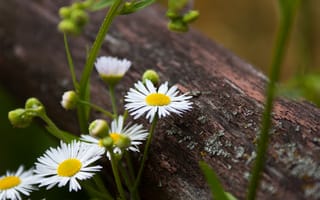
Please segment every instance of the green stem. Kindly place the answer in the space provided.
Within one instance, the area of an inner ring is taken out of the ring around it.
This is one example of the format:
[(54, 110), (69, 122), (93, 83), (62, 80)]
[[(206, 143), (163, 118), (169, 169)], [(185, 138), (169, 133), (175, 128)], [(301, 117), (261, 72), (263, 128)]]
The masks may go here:
[(273, 106), (274, 96), (275, 98), (276, 83), (279, 79), (280, 71), (285, 51), (285, 48), (289, 38), (290, 29), (292, 24), (294, 12), (290, 12), (282, 16), (276, 40), (273, 58), (271, 66), (270, 79), (267, 89), (266, 95), (267, 95), (262, 121), (262, 126), (261, 131), (258, 142), (257, 157), (255, 161), (250, 180), (249, 185), (247, 196), (247, 200), (254, 200), (256, 196), (258, 186), (262, 171), (263, 171), (266, 158), (266, 154), (268, 146), (269, 136), (269, 132), (271, 125), (271, 114)]
[(104, 184), (101, 178), (101, 176), (97, 175), (93, 177), (93, 180), (98, 189), (99, 189), (100, 193), (103, 193), (105, 197), (106, 196), (109, 199), (113, 199), (111, 195), (110, 196), (110, 192), (106, 189)]
[(67, 39), (67, 35), (65, 33), (64, 36), (64, 43), (67, 57), (68, 63), (69, 68), (73, 84), (73, 85), (75, 89), (76, 90), (77, 90), (79, 86), (77, 81), (76, 78), (74, 66), (72, 57), (70, 51)]
[(122, 186), (121, 180), (119, 175), (118, 166), (118, 159), (114, 157), (113, 149), (109, 151), (111, 158), (111, 164), (113, 172), (113, 173), (117, 187), (118, 191), (120, 195), (121, 200), (125, 200), (126, 199), (125, 196), (124, 190)]
[(79, 100), (79, 103), (87, 105), (96, 110), (111, 118), (112, 119), (114, 118), (113, 114), (109, 112), (101, 107), (92, 103), (81, 100)]
[(135, 178), (134, 170), (132, 164), (132, 160), (129, 152), (127, 151), (124, 156), (125, 156), (126, 163), (128, 168), (129, 175), (131, 180), (134, 180)]
[(88, 193), (91, 196), (89, 197), (102, 199), (109, 200), (114, 200), (110, 195), (102, 192), (98, 190), (93, 186), (91, 182), (84, 182), (81, 184)]
[(133, 181), (131, 180), (129, 175), (126, 169), (120, 164), (119, 167), (120, 174), (121, 174), (124, 180), (127, 187), (130, 188), (132, 187), (133, 183)]
[(109, 91), (112, 107), (113, 113), (116, 118), (117, 116), (117, 108), (115, 94), (115, 86), (109, 86)]
[(145, 147), (142, 161), (139, 169), (135, 183), (132, 190), (134, 193), (136, 192), (140, 182), (141, 177), (148, 154), (150, 145), (152, 140), (153, 135), (158, 119), (158, 113), (156, 113), (154, 118), (152, 122), (148, 137)]
[(63, 131), (56, 126), (46, 114), (41, 114), (39, 117), (44, 121), (46, 122), (48, 126), (47, 129), (51, 134), (59, 139), (64, 141), (65, 142), (69, 142), (74, 139), (77, 139), (77, 137), (65, 131)]
[[(113, 4), (110, 8), (101, 26), (91, 49), (90, 50), (88, 57), (86, 61), (85, 67), (80, 80), (79, 97), (82, 100), (88, 101), (89, 87), (89, 82), (90, 76), (94, 66), (94, 62), (101, 48), (103, 42), (111, 24), (113, 20), (117, 14), (118, 9), (120, 6), (122, 2), (122, 0), (115, 0)], [(89, 116), (88, 107), (85, 105), (80, 104), (78, 107), (78, 115), (81, 131), (85, 132), (87, 128), (88, 118)]]

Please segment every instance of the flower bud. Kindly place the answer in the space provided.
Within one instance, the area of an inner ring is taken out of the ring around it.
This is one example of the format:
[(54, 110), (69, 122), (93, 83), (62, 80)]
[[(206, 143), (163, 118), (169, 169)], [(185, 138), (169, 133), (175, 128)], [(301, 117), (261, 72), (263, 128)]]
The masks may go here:
[(78, 101), (78, 97), (75, 91), (68, 91), (64, 93), (62, 97), (61, 103), (62, 107), (66, 109), (67, 110), (69, 110), (74, 109), (77, 105)]
[(176, 12), (168, 10), (166, 13), (166, 15), (169, 19), (174, 20), (180, 18), (181, 16)]
[(182, 20), (178, 19), (179, 20), (171, 20), (168, 24), (168, 26), (169, 30), (179, 32), (187, 32), (188, 30), (188, 25), (184, 22)]
[(156, 71), (152, 70), (146, 70), (143, 75), (142, 78), (143, 83), (147, 82), (146, 81), (146, 80), (150, 80), (154, 85), (158, 85), (160, 83), (160, 79), (159, 76)]
[(26, 101), (25, 105), (25, 109), (27, 110), (31, 110), (35, 112), (40, 114), (43, 113), (41, 114), (45, 113), (45, 109), (42, 103), (36, 98), (30, 98)]
[(121, 14), (124, 15), (129, 14), (134, 12), (133, 7), (134, 9), (134, 3), (130, 2), (125, 2), (121, 10), (120, 11)]
[(59, 32), (60, 31), (64, 33), (76, 35), (80, 33), (80, 29), (72, 20), (68, 19), (65, 19), (61, 21), (58, 25)]
[(35, 115), (29, 114), (27, 113), (25, 109), (23, 109), (19, 108), (9, 112), (8, 114), (8, 118), (13, 126), (15, 127), (22, 128), (28, 127), (31, 123), (34, 116)]
[(82, 6), (84, 9), (88, 9), (89, 8), (94, 4), (95, 0), (87, 0), (83, 2), (82, 1)]
[(89, 126), (89, 133), (91, 136), (98, 137), (103, 137), (107, 135), (108, 131), (108, 125), (106, 121), (101, 119), (96, 119), (98, 120), (94, 120)]
[(70, 18), (73, 22), (79, 26), (83, 26), (87, 23), (89, 18), (88, 14), (84, 11), (80, 9), (74, 9), (71, 14)]
[(125, 135), (121, 134), (117, 134), (111, 133), (110, 136), (112, 138), (113, 142), (113, 144), (121, 149), (125, 149), (129, 147), (131, 145), (131, 141), (130, 138)]
[(69, 18), (71, 15), (72, 9), (69, 7), (61, 7), (59, 10), (59, 16), (63, 19)]
[(194, 21), (198, 18), (200, 14), (199, 15), (199, 11), (194, 10), (190, 10), (190, 11), (183, 15), (182, 21), (186, 23), (190, 23)]
[(111, 148), (113, 145), (113, 141), (111, 137), (107, 136), (108, 137), (104, 137), (104, 138), (100, 140), (100, 145), (107, 148)]
[(84, 9), (85, 7), (83, 3), (81, 2), (76, 2), (72, 4), (71, 9), (75, 10), (78, 9)]

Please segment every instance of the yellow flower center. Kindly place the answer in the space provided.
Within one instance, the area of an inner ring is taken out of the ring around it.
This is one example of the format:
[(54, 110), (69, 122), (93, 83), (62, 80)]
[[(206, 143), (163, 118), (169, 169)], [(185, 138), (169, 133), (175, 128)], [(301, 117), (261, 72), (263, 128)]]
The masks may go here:
[(6, 176), (8, 177), (1, 178), (0, 181), (0, 190), (4, 190), (12, 188), (20, 184), (21, 183), (21, 179), (19, 177), (15, 176)]
[(70, 177), (74, 175), (79, 172), (82, 166), (82, 164), (78, 159), (73, 158), (65, 160), (59, 164), (57, 171), (57, 173), (59, 176)]
[(111, 133), (109, 134), (115, 144), (116, 143), (122, 138), (122, 135), (118, 133)]
[(171, 100), (169, 96), (159, 93), (152, 93), (148, 95), (145, 99), (146, 103), (151, 106), (162, 106), (170, 104)]

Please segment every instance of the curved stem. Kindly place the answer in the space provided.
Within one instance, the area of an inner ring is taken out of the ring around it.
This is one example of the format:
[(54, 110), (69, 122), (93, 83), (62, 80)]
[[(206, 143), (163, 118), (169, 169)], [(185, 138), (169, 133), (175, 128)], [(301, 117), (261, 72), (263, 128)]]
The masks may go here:
[(113, 114), (99, 106), (92, 103), (81, 100), (79, 100), (79, 103), (87, 105), (96, 110), (111, 118), (112, 119), (114, 118)]
[(42, 114), (38, 116), (49, 125), (48, 126), (47, 129), (51, 134), (59, 139), (64, 141), (65, 142), (69, 142), (74, 139), (77, 139), (77, 137), (65, 131), (63, 131), (56, 126), (46, 114)]
[[(84, 70), (82, 74), (79, 86), (79, 98), (82, 100), (88, 101), (90, 95), (89, 94), (89, 82), (90, 76), (94, 66), (94, 62), (101, 48), (103, 42), (111, 24), (113, 20), (117, 14), (118, 9), (120, 6), (122, 2), (122, 0), (115, 0), (113, 4), (109, 10), (101, 26), (91, 49), (90, 50), (85, 66)], [(87, 127), (89, 110), (87, 106), (79, 104), (78, 109), (78, 115), (81, 131), (86, 131)]]
[(249, 185), (247, 196), (247, 200), (254, 200), (256, 196), (258, 186), (262, 171), (263, 171), (266, 158), (266, 154), (268, 146), (269, 136), (269, 132), (271, 125), (271, 114), (273, 106), (274, 96), (275, 98), (276, 82), (278, 81), (280, 73), (281, 65), (282, 64), (285, 51), (285, 48), (289, 38), (290, 29), (293, 21), (294, 13), (294, 4), (292, 0), (282, 0), (284, 1), (288, 1), (288, 3), (283, 2), (279, 2), (280, 6), (283, 6), (282, 14), (279, 28), (274, 51), (274, 54), (271, 66), (270, 80), (267, 89), (267, 97), (265, 105), (265, 109), (263, 114), (261, 131), (260, 136), (258, 142), (257, 157), (255, 161), (250, 180)]
[(148, 154), (150, 145), (152, 140), (153, 134), (158, 120), (158, 116), (157, 113), (156, 113), (154, 118), (152, 122), (152, 123), (148, 137), (145, 147), (142, 161), (139, 169), (135, 183), (133, 187), (132, 192), (136, 192), (140, 182), (141, 177)]
[(125, 200), (126, 199), (125, 196), (124, 190), (122, 186), (121, 180), (119, 175), (118, 166), (118, 162), (117, 158), (114, 157), (113, 149), (109, 151), (111, 158), (111, 164), (113, 172), (113, 173), (117, 187), (118, 191), (120, 195), (121, 200)]

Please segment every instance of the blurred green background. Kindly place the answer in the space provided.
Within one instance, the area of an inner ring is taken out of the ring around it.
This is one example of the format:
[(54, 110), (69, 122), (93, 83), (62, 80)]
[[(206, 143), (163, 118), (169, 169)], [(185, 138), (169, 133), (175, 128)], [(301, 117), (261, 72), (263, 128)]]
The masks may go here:
[[(233, 0), (194, 0), (194, 7), (200, 11), (200, 18), (194, 23), (194, 27), (202, 32), (220, 44), (229, 49), (242, 58), (267, 74), (271, 60), (273, 45), (278, 23), (277, 0), (243, 0), (239, 1)], [(291, 36), (282, 73), (282, 80), (286, 80), (297, 73), (301, 73), (305, 71), (315, 71), (319, 72), (320, 60), (320, 0), (301, 0), (301, 4), (296, 17), (295, 22)]]

